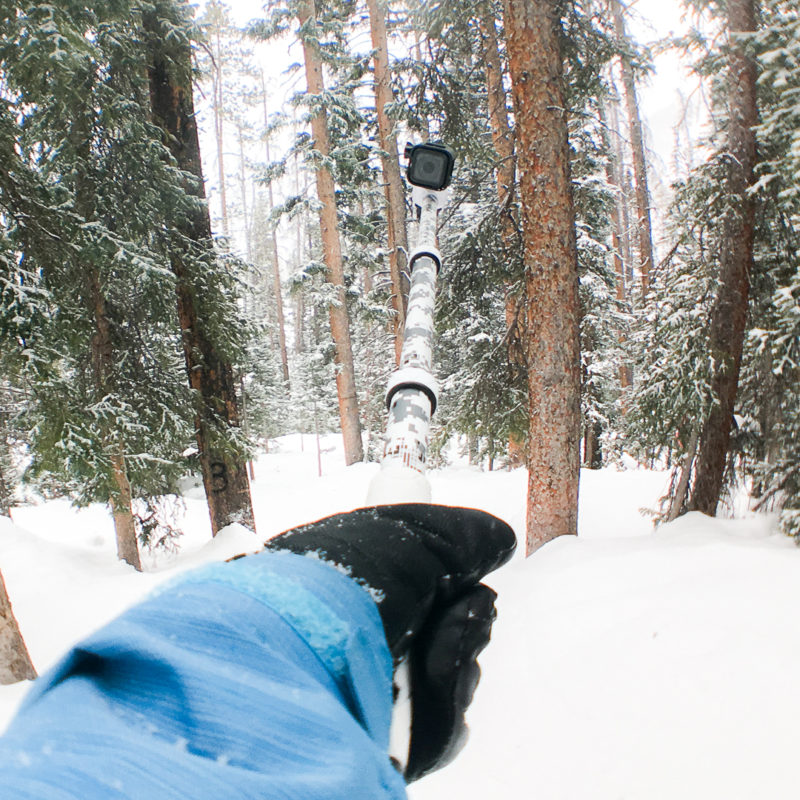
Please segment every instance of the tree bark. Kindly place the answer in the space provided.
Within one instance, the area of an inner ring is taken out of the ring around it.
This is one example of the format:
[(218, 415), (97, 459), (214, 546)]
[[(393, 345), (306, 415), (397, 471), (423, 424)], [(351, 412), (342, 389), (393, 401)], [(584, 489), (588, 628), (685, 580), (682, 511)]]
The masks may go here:
[(666, 522), (670, 522), (676, 519), (682, 512), (689, 486), (692, 469), (697, 451), (699, 436), (699, 431), (696, 426), (692, 431), (688, 447), (687, 452), (683, 459), (679, 469), (679, 477), (674, 495), (671, 499), (670, 505), (665, 520)]
[(34, 680), (37, 676), (13, 612), (2, 575), (0, 573), (0, 684), (7, 685), (24, 680)]
[(246, 160), (244, 146), (244, 133), (241, 120), (237, 120), (237, 135), (239, 147), (239, 179), (241, 195), (242, 209), (242, 218), (245, 241), (245, 253), (248, 263), (252, 262), (251, 220), (247, 197), (247, 187)]
[[(109, 498), (114, 523), (118, 557), (138, 570), (142, 570), (132, 507), (132, 492), (127, 473), (123, 444), (118, 433), (111, 429), (102, 431), (111, 464), (114, 489)], [(106, 301), (102, 289), (98, 271), (92, 267), (89, 277), (89, 289), (94, 319), (95, 331), (92, 343), (92, 361), (93, 377), (98, 400), (110, 391), (115, 365), (110, 323), (107, 313)]]
[(226, 174), (224, 164), (224, 148), (223, 91), (221, 57), (221, 49), (219, 29), (215, 33), (216, 50), (213, 57), (212, 70), (212, 99), (217, 157), (218, 177), (220, 184), (220, 200), (222, 229), (225, 237), (230, 236), (227, 202)]
[[(332, 173), (326, 163), (330, 156), (330, 147), (326, 109), (319, 104), (311, 119), (312, 136), (321, 160), (316, 169), (317, 194), (321, 206), (319, 215), (323, 253), (329, 282), (334, 286), (335, 298), (329, 309), (330, 326), (335, 347), (336, 379), (341, 427), (347, 465), (363, 460), (363, 450), (350, 331), (350, 320), (347, 308), (342, 253), (339, 236), (334, 182)], [(303, 49), (308, 92), (320, 102), (325, 90), (319, 46), (303, 29), (316, 21), (314, 0), (304, 0), (299, 5), (298, 16)]]
[[(170, 250), (171, 266), (176, 277), (177, 305), (189, 382), (200, 401), (196, 424), (196, 436), (203, 481), (208, 504), (213, 535), (226, 526), (236, 522), (255, 530), (249, 485), (244, 459), (215, 444), (215, 437), (224, 436), (227, 429), (239, 427), (239, 413), (232, 367), (220, 355), (213, 342), (209, 340), (198, 314), (187, 252), (174, 246)], [(205, 201), (198, 134), (193, 102), (191, 78), (191, 51), (189, 43), (170, 44), (172, 58), (165, 53), (158, 13), (162, 7), (157, 4), (154, 10), (144, 15), (144, 25), (150, 49), (149, 79), (153, 120), (164, 130), (167, 144), (180, 169), (194, 178), (185, 180), (186, 193)], [(214, 256), (208, 207), (199, 201), (193, 211), (179, 222), (179, 233)]]
[[(627, 298), (625, 282), (625, 264), (623, 258), (623, 239), (622, 216), (623, 189), (621, 184), (620, 167), (612, 145), (607, 114), (602, 100), (599, 105), (599, 113), (601, 124), (601, 134), (604, 148), (607, 154), (605, 166), (606, 180), (615, 190), (615, 195), (611, 212), (612, 253), (614, 262), (615, 286), (616, 299), (620, 308), (624, 308)], [(619, 366), (620, 385), (624, 390), (630, 386), (629, 369), (624, 363)], [(618, 330), (618, 338), (621, 348), (625, 343), (625, 336), (623, 330)]]
[(505, 211), (504, 237), (513, 238), (516, 228), (516, 221), (513, 217), (510, 204), (514, 196), (515, 178), (514, 141), (513, 134), (508, 118), (506, 93), (503, 81), (503, 74), (492, 3), (487, 1), (482, 4), (479, 22), (485, 61), (488, 106), (493, 146), (498, 158), (496, 174), (497, 193), (500, 205)]
[[(514, 135), (508, 119), (507, 98), (503, 80), (503, 70), (495, 23), (494, 4), (489, 0), (485, 0), (479, 10), (479, 23), (485, 63), (489, 117), (493, 146), (498, 158), (496, 173), (496, 182), (498, 201), (502, 214), (502, 235), (505, 246), (509, 252), (513, 249), (517, 232), (518, 221), (515, 217), (513, 205), (516, 171), (514, 152)], [(518, 339), (511, 330), (517, 323), (519, 316), (519, 298), (512, 293), (512, 286), (506, 286), (505, 324), (509, 330), (507, 353), (508, 360), (519, 368), (522, 360), (518, 351)], [(512, 435), (508, 442), (508, 454), (510, 467), (520, 466), (524, 461), (524, 446)]]
[(526, 275), (526, 300), (524, 342), (528, 376), (529, 404), (527, 554), (557, 536), (577, 533), (577, 513), (580, 460), (580, 370), (577, 253), (563, 84), (563, 64), (559, 46), (560, 24), (556, 0), (505, 0), (505, 21), (516, 124), (519, 180)]
[(620, 0), (610, 0), (615, 30), (621, 53), (620, 62), (629, 127), (634, 170), (639, 260), (643, 295), (648, 291), (653, 263), (653, 249), (649, 194), (643, 132), (639, 111), (633, 71), (630, 59), (625, 53), (628, 46)]
[[(283, 305), (281, 280), (276, 227), (276, 223), (270, 219), (272, 252), (272, 274), (275, 299), (280, 352), (284, 384), (287, 390), (290, 391), (290, 378), (286, 338), (284, 309)], [(266, 89), (263, 70), (261, 74), (264, 126), (265, 132), (268, 131), (268, 114)], [(274, 207), (274, 195), (271, 181), (268, 185), (268, 210), (271, 216)], [(265, 152), (267, 164), (271, 163), (270, 145), (268, 133), (265, 133)]]
[(0, 458), (0, 516), (10, 517), (11, 501), (11, 491), (5, 476), (4, 464)]
[(753, 261), (754, 205), (747, 191), (753, 183), (756, 152), (754, 127), (757, 123), (756, 86), (756, 65), (733, 36), (740, 33), (756, 31), (754, 0), (727, 0), (727, 28), (729, 52), (727, 142), (727, 194), (731, 200), (723, 220), (720, 240), (718, 292), (712, 309), (709, 327), (709, 349), (714, 364), (711, 385), (716, 402), (702, 430), (696, 466), (696, 475), (689, 504), (690, 509), (714, 515), (722, 492), (747, 319), (750, 279)]
[(373, 49), (374, 85), (387, 219), (387, 234), (394, 315), (393, 324), (396, 364), (400, 364), (409, 288), (408, 280), (404, 273), (408, 248), (405, 199), (399, 162), (397, 135), (386, 109), (394, 100), (391, 88), (386, 25), (387, 0), (367, 0)]
[[(111, 476), (114, 486), (108, 499), (114, 523), (118, 557), (141, 572), (141, 565), (132, 507), (132, 492), (126, 469), (123, 437), (111, 422), (103, 422), (99, 431), (105, 453), (111, 464)], [(99, 268), (89, 262), (85, 267), (85, 286), (87, 295), (88, 311), (92, 316), (94, 328), (91, 344), (91, 365), (96, 403), (113, 391), (115, 364), (113, 341), (105, 294), (103, 290)], [(75, 207), (77, 212), (88, 221), (94, 218), (95, 210), (94, 188), (90, 183), (85, 170), (77, 169), (75, 179)], [(77, 117), (71, 132), (74, 145), (87, 164), (91, 156), (91, 142), (90, 117), (84, 113)]]
[(11, 511), (13, 490), (11, 485), (7, 476), (12, 469), (12, 464), (9, 451), (7, 428), (7, 415), (5, 411), (0, 411), (0, 516), (11, 517)]

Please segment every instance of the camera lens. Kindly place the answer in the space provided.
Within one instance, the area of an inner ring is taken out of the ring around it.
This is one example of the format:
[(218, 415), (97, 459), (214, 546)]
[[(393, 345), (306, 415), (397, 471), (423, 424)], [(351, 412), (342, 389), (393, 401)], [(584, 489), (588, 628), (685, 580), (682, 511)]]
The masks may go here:
[(423, 160), (421, 167), (422, 171), (428, 176), (432, 176), (437, 170), (437, 165), (433, 159), (428, 158)]

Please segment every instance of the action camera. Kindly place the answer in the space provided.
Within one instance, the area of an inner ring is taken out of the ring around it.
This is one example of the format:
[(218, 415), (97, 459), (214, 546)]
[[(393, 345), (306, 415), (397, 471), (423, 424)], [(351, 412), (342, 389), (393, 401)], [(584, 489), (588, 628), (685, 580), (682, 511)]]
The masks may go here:
[(424, 143), (416, 145), (407, 144), (405, 151), (405, 156), (409, 161), (406, 173), (407, 180), (413, 185), (436, 191), (444, 190), (449, 185), (452, 175), (454, 164), (454, 154), (446, 147), (439, 144)]

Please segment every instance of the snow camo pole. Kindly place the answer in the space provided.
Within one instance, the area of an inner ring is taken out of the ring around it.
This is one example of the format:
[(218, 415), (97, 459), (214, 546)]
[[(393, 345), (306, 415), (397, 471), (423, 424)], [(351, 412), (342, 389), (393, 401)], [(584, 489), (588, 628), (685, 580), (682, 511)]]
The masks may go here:
[[(420, 213), (416, 247), (409, 257), (410, 287), (400, 364), (390, 378), (386, 395), (388, 418), (385, 444), (380, 470), (371, 483), (367, 495), (367, 504), (375, 505), (431, 501), (431, 487), (425, 473), (430, 423), (437, 404), (438, 384), (432, 372), (432, 360), (436, 279), (443, 260), (436, 246), (436, 223), (438, 210), (446, 205), (447, 197), (445, 190), (450, 181), (454, 160), (451, 152), (440, 145), (425, 144), (405, 148), (408, 161), (407, 178), (414, 188), (412, 198)], [(395, 697), (393, 707), (389, 752), (404, 771), (408, 761), (412, 720), (410, 666), (407, 659), (396, 667), (394, 675)]]
[(437, 212), (447, 204), (445, 189), (452, 173), (453, 156), (447, 149), (438, 145), (425, 144), (406, 149), (406, 155), (410, 161), (406, 176), (414, 188), (412, 198), (420, 213), (416, 247), (409, 259), (411, 278), (403, 345), (399, 366), (390, 379), (386, 395), (386, 400), (389, 414), (381, 468), (369, 487), (367, 502), (372, 505), (409, 502), (429, 502), (431, 498), (430, 485), (425, 473), (431, 419), (437, 404), (438, 384), (432, 372), (432, 359), (436, 278), (442, 262), (441, 256), (435, 245)]

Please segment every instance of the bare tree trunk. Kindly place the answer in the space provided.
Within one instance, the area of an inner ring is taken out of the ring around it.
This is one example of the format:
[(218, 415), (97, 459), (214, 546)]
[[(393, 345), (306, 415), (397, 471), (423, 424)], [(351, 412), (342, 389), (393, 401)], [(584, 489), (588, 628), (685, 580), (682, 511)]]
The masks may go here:
[[(294, 344), (294, 353), (298, 355), (304, 352), (305, 318), (305, 300), (303, 290), (299, 289), (295, 294)], [(295, 246), (295, 263), (298, 270), (305, 262), (304, 239), (304, 231), (306, 216), (305, 212), (301, 215), (297, 215), (295, 222), (296, 241)], [(299, 155), (295, 154), (294, 165), (295, 193), (299, 198), (301, 191)], [(296, 137), (297, 131), (295, 127), (292, 134)]]
[(225, 237), (230, 236), (227, 204), (226, 177), (224, 163), (224, 147), (223, 82), (223, 76), (221, 64), (221, 49), (219, 31), (216, 31), (215, 38), (216, 49), (213, 57), (212, 74), (212, 102), (214, 118), (217, 155), (218, 177), (220, 185), (220, 200), (222, 229)]
[[(616, 297), (621, 309), (625, 304), (627, 299), (625, 281), (625, 266), (623, 258), (623, 239), (622, 216), (623, 189), (621, 184), (620, 167), (612, 143), (608, 120), (604, 105), (601, 100), (599, 107), (603, 145), (608, 155), (605, 168), (607, 182), (615, 189), (615, 197), (611, 212), (612, 232), (612, 245), (616, 290)], [(629, 367), (623, 364), (619, 368), (620, 385), (624, 389), (630, 385), (629, 374)], [(621, 329), (618, 333), (618, 340), (621, 346), (625, 344), (625, 335)]]
[[(286, 338), (285, 319), (282, 295), (282, 283), (281, 279), (276, 228), (276, 223), (270, 218), (272, 253), (272, 274), (275, 299), (280, 352), (284, 384), (288, 392), (290, 388), (290, 378)], [(261, 73), (264, 128), (268, 132), (268, 114), (266, 89), (263, 70)], [(273, 189), (271, 181), (268, 185), (268, 210), (271, 216), (274, 206), (274, 198)], [(271, 163), (269, 136), (265, 132), (265, 152), (267, 164)]]
[(754, 127), (757, 123), (756, 86), (756, 66), (735, 37), (739, 33), (756, 31), (754, 0), (727, 0), (727, 15), (729, 55), (727, 141), (727, 193), (730, 198), (728, 210), (722, 223), (722, 237), (720, 246), (718, 291), (711, 314), (709, 340), (710, 355), (715, 366), (710, 385), (717, 400), (701, 433), (695, 480), (689, 504), (691, 508), (714, 516), (722, 491), (739, 376), (748, 309), (750, 278), (753, 260), (754, 205), (747, 192), (753, 182), (756, 153)]
[[(331, 331), (335, 347), (336, 377), (340, 417), (346, 461), (347, 465), (363, 460), (363, 450), (350, 331), (350, 322), (346, 299), (343, 263), (338, 227), (334, 180), (330, 170), (322, 163), (316, 169), (317, 192), (320, 205), (320, 224), (323, 253), (329, 280), (335, 290), (335, 301), (330, 305), (329, 314)], [(310, 95), (321, 98), (325, 90), (319, 46), (314, 39), (301, 34), (308, 91)], [(311, 121), (312, 134), (316, 149), (325, 160), (330, 156), (330, 148), (326, 110), (319, 106)], [(309, 21), (315, 20), (315, 0), (304, 0), (300, 3), (298, 14), (301, 31)]]
[[(485, 0), (479, 10), (479, 24), (483, 46), (483, 54), (485, 61), (489, 115), (493, 145), (498, 157), (496, 176), (498, 202), (503, 214), (502, 233), (506, 248), (510, 251), (514, 245), (518, 222), (515, 218), (513, 206), (516, 170), (514, 154), (514, 135), (508, 120), (507, 98), (503, 80), (503, 71), (497, 36), (493, 2)], [(512, 294), (511, 287), (507, 285), (505, 317), (508, 330), (517, 325), (519, 317), (519, 298)], [(521, 465), (524, 460), (523, 444), (511, 435), (508, 444), (509, 461), (512, 467)], [(518, 350), (518, 337), (509, 334), (507, 356), (512, 364), (520, 365), (521, 359)]]
[(11, 492), (8, 483), (5, 478), (4, 473), (4, 465), (0, 459), (0, 516), (10, 517), (11, 501)]
[(13, 612), (2, 575), (0, 573), (0, 684), (7, 685), (21, 681), (35, 679), (37, 676)]
[[(215, 430), (239, 427), (239, 412), (232, 367), (222, 359), (215, 346), (208, 338), (197, 313), (189, 264), (183, 253), (173, 246), (170, 253), (171, 265), (177, 280), (177, 306), (189, 383), (201, 401), (195, 427), (203, 481), (214, 535), (222, 528), (236, 522), (255, 530), (249, 485), (244, 459), (214, 444)], [(185, 188), (188, 194), (204, 200), (202, 171), (191, 80), (191, 50), (188, 43), (164, 42), (158, 12), (168, 18), (170, 7), (156, 3), (154, 10), (142, 16), (150, 50), (149, 78), (152, 111), (155, 122), (164, 130), (170, 150), (180, 168), (195, 179), (187, 182)], [(183, 222), (180, 234), (214, 254), (207, 205), (198, 203), (192, 215)]]
[(244, 228), (245, 244), (245, 255), (249, 263), (252, 259), (251, 226), (247, 195), (247, 188), (246, 171), (245, 166), (246, 162), (244, 148), (244, 134), (241, 121), (237, 121), (237, 133), (240, 159), (239, 160), (239, 180), (241, 189), (242, 207), (242, 216)]
[(633, 259), (631, 241), (631, 223), (630, 202), (631, 190), (628, 166), (626, 161), (620, 126), (620, 99), (612, 75), (610, 81), (613, 92), (608, 105), (611, 144), (615, 169), (619, 190), (617, 207), (620, 221), (620, 248), (623, 272), (622, 277), (626, 293), (626, 298), (630, 300), (630, 291), (632, 283), (632, 265)]
[(512, 238), (515, 232), (516, 221), (513, 217), (510, 203), (514, 195), (515, 181), (514, 138), (508, 118), (506, 93), (503, 81), (503, 72), (496, 30), (493, 4), (486, 0), (480, 10), (481, 16), (479, 22), (485, 62), (488, 104), (493, 146), (498, 157), (496, 177), (498, 199), (501, 206), (506, 212), (504, 235)]
[(557, 536), (577, 533), (577, 516), (581, 426), (580, 413), (580, 362), (578, 285), (575, 222), (570, 175), (566, 117), (563, 89), (563, 66), (559, 43), (559, 4), (554, 0), (504, 0), (509, 62), (517, 128), (517, 152), (526, 274), (525, 351), (527, 360), (529, 403), (527, 554)]
[(387, 0), (367, 0), (373, 49), (374, 86), (387, 217), (387, 234), (394, 309), (393, 328), (396, 364), (400, 364), (409, 287), (407, 278), (404, 273), (408, 248), (405, 199), (399, 162), (397, 135), (385, 108), (394, 101), (391, 86), (391, 76), (389, 68), (386, 24)]
[(6, 420), (7, 418), (5, 411), (0, 411), (0, 516), (11, 517), (11, 510), (13, 489), (8, 480), (7, 476), (12, 467), (8, 444)]
[(690, 439), (688, 450), (681, 464), (680, 469), (679, 478), (674, 495), (671, 499), (670, 506), (665, 521), (668, 522), (675, 520), (680, 514), (684, 506), (689, 485), (690, 478), (697, 450), (699, 437), (699, 428), (694, 426)]
[(620, 60), (631, 142), (634, 170), (637, 213), (637, 226), (639, 258), (639, 265), (643, 294), (648, 291), (653, 261), (652, 229), (643, 132), (636, 94), (635, 82), (630, 58), (625, 54), (628, 44), (620, 0), (610, 0), (616, 35), (622, 53)]

